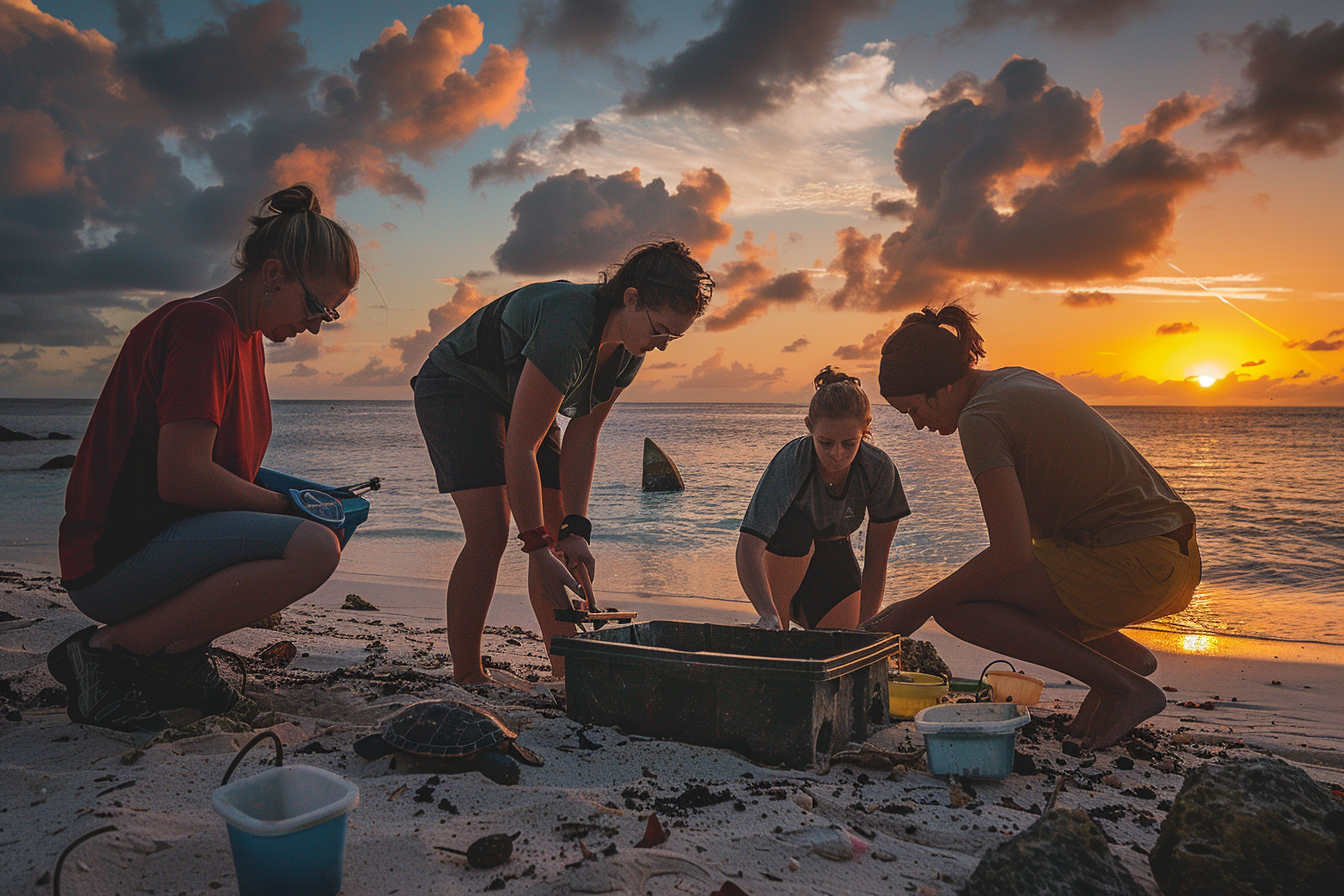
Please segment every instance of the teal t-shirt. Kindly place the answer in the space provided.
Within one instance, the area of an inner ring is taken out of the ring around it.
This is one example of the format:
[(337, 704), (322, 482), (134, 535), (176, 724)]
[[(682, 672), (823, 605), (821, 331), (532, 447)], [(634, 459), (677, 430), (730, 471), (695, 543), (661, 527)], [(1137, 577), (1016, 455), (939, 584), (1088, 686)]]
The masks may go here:
[(644, 360), (619, 346), (599, 372), (596, 360), (609, 310), (596, 296), (597, 284), (574, 284), (564, 280), (526, 285), (483, 306), (445, 338), (429, 353), (434, 366), (510, 407), (525, 363), (530, 360), (564, 396), (559, 413), (570, 418), (582, 417), (610, 398), (614, 389), (630, 385)]

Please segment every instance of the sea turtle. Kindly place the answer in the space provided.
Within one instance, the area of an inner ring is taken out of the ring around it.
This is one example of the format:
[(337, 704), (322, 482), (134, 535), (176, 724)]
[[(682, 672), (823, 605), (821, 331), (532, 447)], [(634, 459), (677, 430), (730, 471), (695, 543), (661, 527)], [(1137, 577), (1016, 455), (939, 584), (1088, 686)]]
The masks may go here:
[(415, 757), (433, 760), (436, 768), (450, 772), (477, 770), (497, 783), (509, 785), (519, 782), (520, 770), (514, 758), (530, 765), (541, 766), (544, 762), (536, 753), (516, 743), (517, 734), (489, 711), (450, 700), (418, 702), (402, 709), (381, 722), (377, 733), (362, 738), (353, 744), (356, 754), (369, 761), (396, 751)]

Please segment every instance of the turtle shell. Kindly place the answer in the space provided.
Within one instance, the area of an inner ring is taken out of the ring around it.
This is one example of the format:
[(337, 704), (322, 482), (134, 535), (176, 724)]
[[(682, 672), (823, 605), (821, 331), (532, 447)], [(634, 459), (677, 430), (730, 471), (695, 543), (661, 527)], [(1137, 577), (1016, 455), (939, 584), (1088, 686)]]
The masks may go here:
[(411, 754), (435, 757), (465, 757), (515, 739), (517, 735), (496, 716), (486, 710), (449, 700), (419, 702), (406, 707), (383, 721), (380, 734), (390, 746)]

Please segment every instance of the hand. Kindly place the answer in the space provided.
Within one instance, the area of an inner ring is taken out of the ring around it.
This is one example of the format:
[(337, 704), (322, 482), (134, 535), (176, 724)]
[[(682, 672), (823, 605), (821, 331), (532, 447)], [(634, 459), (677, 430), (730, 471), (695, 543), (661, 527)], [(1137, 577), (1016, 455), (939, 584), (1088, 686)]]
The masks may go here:
[(906, 636), (910, 635), (924, 624), (930, 616), (928, 612), (918, 607), (919, 601), (915, 599), (908, 599), (893, 603), (860, 626), (860, 630), (872, 632), (884, 632)]
[(758, 620), (751, 627), (769, 630), (782, 630), (783, 627), (777, 614), (762, 614)]
[(552, 551), (544, 548), (529, 553), (529, 563), (540, 575), (541, 589), (543, 596), (558, 609), (572, 610), (575, 606), (564, 588), (582, 596), (582, 592), (578, 583), (570, 573), (561, 557)]
[(576, 574), (580, 565), (586, 568), (589, 580), (595, 579), (595, 559), (592, 553), (588, 542), (578, 535), (572, 535), (557, 544), (557, 549), (562, 555), (567, 568)]

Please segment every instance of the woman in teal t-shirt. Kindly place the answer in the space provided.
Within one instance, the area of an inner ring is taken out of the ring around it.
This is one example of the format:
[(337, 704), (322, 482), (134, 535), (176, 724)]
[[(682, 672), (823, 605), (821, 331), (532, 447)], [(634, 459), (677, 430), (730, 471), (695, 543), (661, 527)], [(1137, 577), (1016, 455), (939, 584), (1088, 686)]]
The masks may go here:
[[(492, 681), (481, 662), (481, 639), (512, 517), (529, 560), (529, 597), (548, 649), (553, 635), (573, 633), (573, 625), (555, 622), (553, 610), (570, 606), (564, 587), (591, 595), (573, 576), (589, 581), (594, 568), (588, 507), (599, 431), (615, 400), (639, 371), (644, 354), (680, 337), (706, 309), (714, 284), (682, 242), (668, 241), (641, 245), (592, 285), (559, 281), (526, 285), (482, 307), (436, 346), (412, 383), (417, 415), (436, 474), (439, 492), (450, 494), (461, 516), (466, 542), (455, 563), (447, 587), (446, 616), (454, 679), (462, 684)], [(561, 441), (557, 413), (571, 419)], [(563, 676), (562, 660), (551, 658), (556, 677)]]

